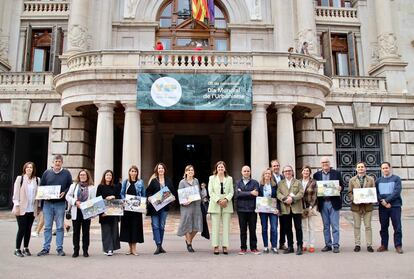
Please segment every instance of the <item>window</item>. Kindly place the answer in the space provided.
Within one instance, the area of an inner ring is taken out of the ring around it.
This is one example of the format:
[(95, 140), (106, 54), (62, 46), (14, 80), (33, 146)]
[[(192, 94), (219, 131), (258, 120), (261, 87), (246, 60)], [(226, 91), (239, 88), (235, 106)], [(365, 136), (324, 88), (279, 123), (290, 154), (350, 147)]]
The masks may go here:
[(348, 8), (352, 7), (351, 1), (349, 0), (318, 0), (318, 4), (319, 6), (323, 6), (330, 7), (339, 8), (343, 7)]
[(229, 34), (227, 30), (228, 18), (224, 8), (219, 1), (215, 1), (214, 10), (214, 20), (205, 19), (204, 22), (197, 21), (192, 18), (190, 1), (186, 0), (172, 0), (166, 2), (160, 9), (158, 17), (160, 27), (156, 34), (156, 39), (162, 42), (165, 50), (174, 49), (172, 50), (183, 49), (193, 50), (197, 44), (201, 44), (202, 49), (209, 50), (214, 50), (225, 51), (229, 49)]
[(351, 32), (347, 34), (339, 34), (332, 33), (328, 30), (329, 31), (322, 34), (321, 42), (322, 46), (321, 47), (323, 56), (326, 60), (325, 65), (325, 75), (330, 76), (357, 76), (358, 72), (357, 57), (355, 41), (355, 35)]
[(24, 71), (42, 72), (49, 71), (56, 74), (60, 73), (60, 61), (58, 56), (62, 53), (63, 39), (63, 32), (61, 28), (56, 26), (50, 28), (34, 29), (29, 25), (26, 31), (25, 54), (23, 68)]
[[(335, 130), (336, 144), (336, 148), (337, 168), (340, 172), (346, 189), (350, 178), (356, 175), (355, 167), (358, 162), (361, 161), (365, 162), (367, 167), (367, 174), (371, 176), (375, 179), (381, 175), (380, 166), (382, 159), (382, 154), (381, 131), (377, 130)], [(344, 204), (350, 205), (350, 202), (345, 195), (343, 198)]]

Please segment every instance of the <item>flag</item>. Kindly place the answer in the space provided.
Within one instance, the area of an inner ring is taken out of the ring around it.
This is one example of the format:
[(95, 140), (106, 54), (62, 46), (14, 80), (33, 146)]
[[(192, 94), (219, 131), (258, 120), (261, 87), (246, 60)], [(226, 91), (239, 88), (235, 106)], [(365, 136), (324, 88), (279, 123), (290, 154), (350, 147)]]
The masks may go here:
[(209, 20), (210, 24), (214, 24), (215, 14), (214, 10), (215, 10), (214, 0), (208, 0), (208, 4)]
[(209, 11), (207, 3), (207, 0), (192, 0), (192, 14), (194, 19), (198, 20), (203, 22), (205, 18), (209, 18)]

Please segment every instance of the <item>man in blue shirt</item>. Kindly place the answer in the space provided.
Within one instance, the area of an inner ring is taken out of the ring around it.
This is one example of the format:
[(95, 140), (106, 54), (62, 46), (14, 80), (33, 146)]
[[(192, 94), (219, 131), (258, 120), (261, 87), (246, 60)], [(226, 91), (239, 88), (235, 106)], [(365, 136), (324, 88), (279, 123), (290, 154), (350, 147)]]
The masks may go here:
[(378, 178), (376, 182), (377, 195), (379, 203), (379, 218), (381, 226), (380, 234), (381, 238), (381, 245), (377, 250), (377, 252), (383, 252), (388, 250), (389, 232), (388, 234), (389, 220), (391, 219), (394, 231), (394, 245), (397, 253), (401, 254), (403, 253), (402, 246), (402, 236), (401, 213), (402, 200), (401, 195), (402, 186), (400, 177), (391, 173), (391, 166), (389, 162), (383, 162), (381, 165), (382, 177)]
[(56, 226), (56, 244), (57, 254), (60, 256), (65, 256), (63, 249), (63, 243), (64, 231), (63, 231), (65, 211), (65, 196), (69, 189), (72, 182), (72, 177), (69, 171), (62, 168), (63, 158), (61, 155), (55, 155), (52, 168), (45, 171), (42, 176), (40, 185), (59, 185), (61, 186), (59, 199), (45, 200), (43, 204), (43, 210), (45, 226), (44, 233), (44, 240), (43, 249), (36, 255), (41, 256), (49, 255), (50, 246), (52, 238), (52, 230), (53, 220), (55, 220)]

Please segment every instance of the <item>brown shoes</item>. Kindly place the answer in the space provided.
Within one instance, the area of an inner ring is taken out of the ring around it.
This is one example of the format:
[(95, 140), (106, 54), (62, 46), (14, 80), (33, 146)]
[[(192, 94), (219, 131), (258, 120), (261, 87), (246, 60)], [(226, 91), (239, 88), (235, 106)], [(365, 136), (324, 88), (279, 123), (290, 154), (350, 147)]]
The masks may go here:
[(401, 246), (397, 246), (399, 247), (396, 247), (396, 252), (399, 254), (403, 254), (403, 251)]
[(385, 247), (385, 246), (381, 245), (377, 250), (377, 252), (384, 252), (389, 250)]

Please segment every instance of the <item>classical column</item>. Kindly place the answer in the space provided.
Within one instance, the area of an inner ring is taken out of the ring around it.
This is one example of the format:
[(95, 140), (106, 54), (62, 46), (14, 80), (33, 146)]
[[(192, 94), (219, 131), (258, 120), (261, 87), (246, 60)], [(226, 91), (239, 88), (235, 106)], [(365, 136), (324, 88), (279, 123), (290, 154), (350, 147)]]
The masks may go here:
[(125, 108), (125, 117), (123, 139), (122, 169), (122, 175), (123, 179), (128, 178), (128, 170), (131, 165), (136, 165), (141, 171), (141, 128), (140, 111), (137, 110), (135, 102), (133, 103), (124, 103), (123, 105)]
[(298, 30), (297, 37), (298, 41), (296, 47), (298, 52), (300, 53), (303, 42), (308, 42), (308, 48), (309, 54), (317, 55), (317, 48), (316, 46), (317, 42), (316, 35), (316, 31), (315, 12), (314, 1), (310, 0), (296, 0), (297, 14), (296, 12), (297, 18), (297, 26)]
[(232, 152), (231, 156), (232, 160), (231, 165), (232, 168), (231, 177), (232, 175), (234, 180), (238, 180), (241, 175), (240, 173), (241, 169), (244, 164), (244, 146), (243, 133), (246, 127), (242, 126), (233, 126), (231, 127), (232, 133)]
[(79, 52), (86, 51), (88, 47), (88, 27), (89, 5), (90, 1), (80, 0), (72, 0), (70, 6), (70, 13), (68, 25), (68, 41), (67, 52)]
[(98, 32), (94, 38), (94, 42), (93, 49), (111, 49), (112, 33), (112, 17), (113, 9), (112, 11), (113, 1), (111, 0), (100, 0), (94, 12), (94, 17), (96, 17), (97, 21), (95, 28), (95, 32), (98, 31)]
[(274, 50), (286, 52), (289, 47), (293, 47), (294, 41), (294, 18), (292, 17), (293, 11), (292, 1), (278, 0), (271, 0), (271, 5), (273, 18), (274, 30)]
[(147, 126), (142, 126), (142, 159), (141, 176), (145, 181), (146, 184), (153, 172), (153, 169), (156, 163), (155, 160), (155, 134), (156, 130), (154, 125), (145, 125)]
[(222, 137), (224, 137), (220, 134), (210, 134), (211, 144), (211, 166), (213, 167), (218, 161), (223, 160), (222, 145), (223, 144)]
[(292, 115), (292, 110), (295, 105), (287, 105), (276, 105), (277, 111), (277, 157), (281, 165), (281, 168), (286, 165), (291, 165), (294, 171), (295, 169), (295, 150), (294, 131)]
[(389, 59), (393, 60), (398, 59), (399, 61), (397, 42), (396, 37), (394, 33), (392, 23), (391, 6), (389, 0), (376, 0), (375, 3), (376, 21), (378, 45), (378, 53), (380, 61)]
[(100, 181), (104, 171), (107, 169), (113, 170), (113, 163), (114, 141), (114, 104), (110, 103), (97, 103), (98, 110), (97, 129), (96, 134), (95, 157), (95, 171), (94, 180), (97, 184)]
[(268, 104), (260, 103), (255, 103), (253, 107), (251, 122), (251, 168), (252, 178), (260, 181), (261, 174), (269, 165), (268, 137), (267, 120), (267, 108)]

